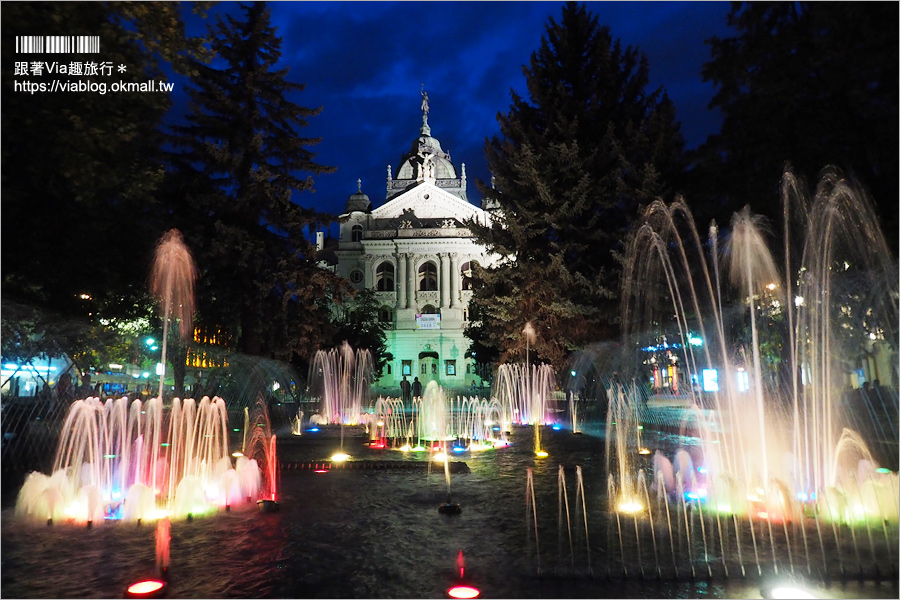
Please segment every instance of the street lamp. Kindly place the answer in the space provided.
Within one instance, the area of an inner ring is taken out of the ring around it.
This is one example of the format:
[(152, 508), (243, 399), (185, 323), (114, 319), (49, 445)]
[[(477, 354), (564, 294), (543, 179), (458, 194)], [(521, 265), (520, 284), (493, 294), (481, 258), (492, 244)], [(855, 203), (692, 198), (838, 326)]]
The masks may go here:
[(529, 354), (530, 352), (530, 343), (534, 341), (535, 337), (535, 331), (533, 327), (530, 321), (526, 323), (522, 333), (526, 336), (526, 367), (530, 362)]

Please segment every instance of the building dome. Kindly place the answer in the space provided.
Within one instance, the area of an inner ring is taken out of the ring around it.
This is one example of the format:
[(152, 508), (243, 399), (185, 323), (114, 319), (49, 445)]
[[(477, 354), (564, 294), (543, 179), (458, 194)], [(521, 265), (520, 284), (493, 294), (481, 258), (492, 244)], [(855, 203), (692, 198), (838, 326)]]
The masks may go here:
[(428, 182), (437, 187), (466, 201), (466, 183), (465, 164), (462, 165), (462, 175), (459, 176), (449, 154), (443, 150), (440, 141), (431, 135), (431, 129), (428, 123), (429, 104), (427, 95), (423, 88), (422, 97), (422, 123), (419, 134), (413, 142), (408, 152), (402, 155), (396, 174), (396, 178), (392, 177), (391, 167), (388, 165), (387, 190), (387, 200), (422, 182)]
[(366, 194), (361, 192), (361, 180), (357, 179), (358, 191), (355, 193), (349, 196), (345, 208), (345, 213), (358, 212), (371, 212), (371, 203), (369, 198)]
[(422, 134), (413, 142), (409, 152), (404, 156), (397, 172), (396, 180), (413, 180), (418, 178), (428, 156), (435, 167), (432, 176), (436, 179), (456, 179), (457, 175), (449, 154), (443, 151), (439, 141), (434, 137)]

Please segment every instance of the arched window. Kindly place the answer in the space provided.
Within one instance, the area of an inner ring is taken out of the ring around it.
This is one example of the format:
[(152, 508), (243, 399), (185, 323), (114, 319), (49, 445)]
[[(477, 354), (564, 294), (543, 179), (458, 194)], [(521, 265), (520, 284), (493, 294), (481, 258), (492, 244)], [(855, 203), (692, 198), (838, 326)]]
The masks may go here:
[(379, 310), (378, 314), (379, 322), (386, 324), (393, 324), (393, 313), (392, 309), (388, 306), (382, 306)]
[(437, 267), (435, 263), (431, 262), (426, 262), (418, 269), (418, 291), (437, 291)]
[(363, 226), (357, 224), (352, 227), (351, 236), (351, 242), (361, 242), (363, 235)]
[(434, 306), (429, 304), (424, 306), (420, 314), (437, 314), (437, 310)]
[(462, 286), (462, 290), (473, 290), (473, 266), (479, 264), (475, 261), (468, 261), (461, 266)]
[(378, 265), (376, 269), (376, 287), (377, 291), (394, 291), (394, 267), (392, 263), (385, 261)]

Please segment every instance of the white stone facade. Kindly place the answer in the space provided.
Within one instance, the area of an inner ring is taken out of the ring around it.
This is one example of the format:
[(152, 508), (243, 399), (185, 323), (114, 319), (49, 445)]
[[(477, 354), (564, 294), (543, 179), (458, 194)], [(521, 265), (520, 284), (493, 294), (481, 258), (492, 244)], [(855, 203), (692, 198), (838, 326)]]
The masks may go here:
[(393, 356), (376, 382), (376, 387), (397, 388), (404, 374), (411, 383), (417, 376), (423, 387), (431, 380), (437, 380), (446, 389), (470, 388), (474, 380), (480, 387), (481, 379), (475, 374), (474, 359), (466, 356), (470, 341), (463, 334), (470, 318), (468, 307), (472, 292), (469, 269), (473, 262), (488, 267), (498, 258), (488, 254), (483, 246), (476, 243), (465, 224), (470, 219), (486, 223), (491, 215), (467, 201), (464, 164), (459, 179), (449, 157), (431, 135), (425, 112), (420, 135), (397, 169), (398, 178), (393, 180), (389, 166), (385, 203), (372, 210), (367, 196), (359, 191), (348, 199), (346, 212), (340, 216), (340, 232), (335, 270), (359, 289), (374, 289), (381, 305), (382, 321), (386, 326), (388, 352)]

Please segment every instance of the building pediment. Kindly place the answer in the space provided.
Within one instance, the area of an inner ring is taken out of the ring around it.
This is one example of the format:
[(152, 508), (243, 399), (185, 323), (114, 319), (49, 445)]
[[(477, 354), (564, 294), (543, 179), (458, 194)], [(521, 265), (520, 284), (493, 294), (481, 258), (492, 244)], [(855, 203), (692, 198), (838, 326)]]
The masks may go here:
[(412, 211), (418, 219), (455, 219), (461, 223), (469, 219), (475, 218), (481, 221), (485, 220), (485, 211), (445, 191), (428, 181), (424, 181), (416, 184), (378, 208), (372, 211), (372, 217), (376, 219), (398, 219)]

